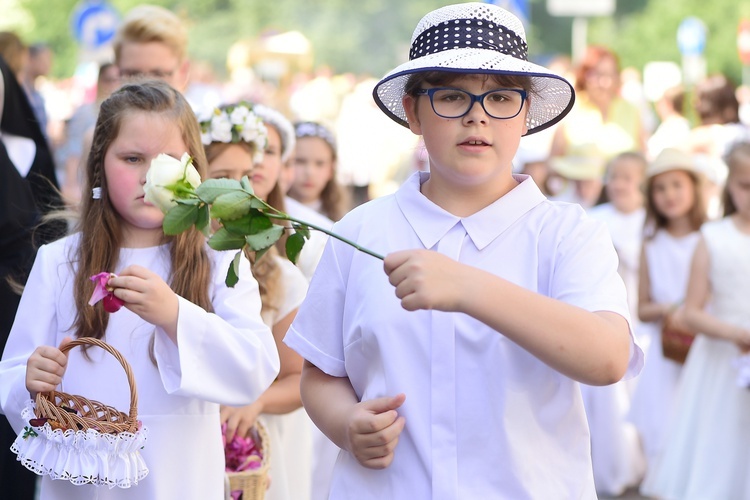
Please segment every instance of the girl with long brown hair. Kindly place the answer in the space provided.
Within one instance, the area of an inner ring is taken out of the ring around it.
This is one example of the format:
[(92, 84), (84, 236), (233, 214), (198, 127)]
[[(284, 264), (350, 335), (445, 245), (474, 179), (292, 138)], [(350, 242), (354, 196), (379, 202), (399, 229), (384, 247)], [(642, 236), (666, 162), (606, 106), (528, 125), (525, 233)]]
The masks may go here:
[[(118, 498), (223, 498), (223, 450), (219, 427), (219, 405), (243, 405), (255, 400), (274, 380), (280, 364), (270, 331), (261, 320), (258, 287), (245, 260), (240, 263), (242, 278), (234, 288), (226, 287), (223, 274), (234, 256), (207, 248), (204, 235), (193, 229), (175, 236), (164, 236), (162, 211), (143, 199), (145, 178), (153, 159), (163, 153), (176, 158), (188, 153), (198, 174), (205, 175), (206, 163), (196, 118), (182, 95), (162, 82), (147, 82), (123, 87), (102, 103), (86, 168), (86, 192), (77, 232), (40, 249), (24, 293), (1, 365), (0, 405), (18, 432), (28, 423), (19, 418), (29, 394), (52, 391), (64, 380), (65, 390), (123, 409), (129, 406), (130, 395), (117, 362), (97, 350), (74, 349), (66, 355), (59, 350), (74, 337), (100, 338), (121, 352), (132, 368), (139, 395), (139, 418), (150, 433), (141, 454), (150, 472), (132, 479), (127, 490), (116, 491)], [(61, 477), (43, 477), (41, 498), (109, 498), (116, 492), (89, 485), (84, 466), (73, 456), (64, 481), (52, 481)], [(125, 307), (111, 314), (101, 304), (89, 305), (94, 287), (90, 276), (103, 272), (117, 273), (106, 283)]]

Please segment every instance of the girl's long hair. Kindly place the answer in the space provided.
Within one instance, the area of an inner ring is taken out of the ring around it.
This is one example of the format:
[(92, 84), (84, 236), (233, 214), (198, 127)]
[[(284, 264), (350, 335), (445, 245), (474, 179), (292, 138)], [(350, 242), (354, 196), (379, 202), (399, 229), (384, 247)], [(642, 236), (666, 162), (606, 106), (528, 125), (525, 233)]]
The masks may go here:
[(731, 147), (727, 153), (724, 159), (729, 171), (722, 195), (722, 201), (724, 212), (724, 216), (730, 216), (738, 211), (729, 191), (729, 186), (732, 176), (732, 172), (737, 169), (741, 165), (750, 165), (750, 142), (738, 142)]
[[(152, 81), (122, 86), (101, 104), (90, 151), (86, 164), (84, 193), (91, 193), (93, 188), (101, 187), (101, 199), (94, 199), (84, 195), (77, 229), (80, 233), (80, 242), (73, 260), (75, 265), (74, 290), (76, 318), (72, 327), (76, 336), (102, 338), (107, 327), (109, 316), (100, 303), (93, 307), (87, 304), (95, 286), (88, 277), (103, 271), (111, 271), (116, 268), (122, 242), (122, 219), (111, 203), (104, 168), (105, 155), (119, 133), (124, 118), (133, 113), (155, 113), (175, 122), (181, 131), (183, 140), (201, 177), (205, 177), (207, 164), (201, 141), (197, 119), (184, 97), (165, 83)], [(205, 238), (200, 231), (192, 228), (176, 236), (165, 236), (163, 241), (169, 245), (171, 267), (169, 281), (175, 293), (209, 311), (213, 311), (209, 293), (212, 269), (205, 245)]]

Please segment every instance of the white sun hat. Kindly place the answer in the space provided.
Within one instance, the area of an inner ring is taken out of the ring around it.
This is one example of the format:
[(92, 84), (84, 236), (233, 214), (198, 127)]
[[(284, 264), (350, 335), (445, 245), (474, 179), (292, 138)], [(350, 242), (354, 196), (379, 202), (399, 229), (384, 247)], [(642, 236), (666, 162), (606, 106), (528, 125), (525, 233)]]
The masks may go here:
[(527, 117), (528, 135), (546, 129), (561, 120), (571, 109), (575, 100), (573, 86), (564, 78), (539, 65), (528, 62), (525, 32), (522, 24), (518, 18), (504, 9), (488, 3), (471, 2), (443, 7), (428, 13), (418, 24), (412, 36), (409, 61), (400, 65), (380, 80), (373, 92), (376, 103), (390, 118), (402, 125), (408, 127), (406, 116), (402, 102), (405, 84), (412, 74), (430, 71), (439, 71), (469, 74), (493, 74), (525, 76), (531, 78), (532, 88), (528, 101), (529, 107)]

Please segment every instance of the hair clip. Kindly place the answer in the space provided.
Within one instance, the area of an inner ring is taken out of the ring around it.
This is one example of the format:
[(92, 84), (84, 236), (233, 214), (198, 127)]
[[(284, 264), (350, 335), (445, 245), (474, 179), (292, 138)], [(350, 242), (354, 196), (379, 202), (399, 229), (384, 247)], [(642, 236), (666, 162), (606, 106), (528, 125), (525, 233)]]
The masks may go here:
[(100, 187), (94, 187), (92, 190), (92, 199), (101, 199), (102, 192), (102, 188)]

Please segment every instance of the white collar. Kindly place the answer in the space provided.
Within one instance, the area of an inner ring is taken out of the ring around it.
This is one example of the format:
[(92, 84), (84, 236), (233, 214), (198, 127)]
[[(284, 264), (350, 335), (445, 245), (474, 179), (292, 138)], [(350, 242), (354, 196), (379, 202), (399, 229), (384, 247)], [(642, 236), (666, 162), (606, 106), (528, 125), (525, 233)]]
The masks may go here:
[(547, 199), (528, 175), (516, 174), (512, 176), (519, 184), (499, 199), (481, 210), (467, 217), (458, 217), (446, 211), (425, 197), (420, 191), (421, 184), (430, 177), (428, 172), (415, 172), (395, 194), (396, 200), (402, 212), (417, 234), (425, 248), (432, 248), (456, 223), (461, 222), (470, 238), (479, 250), (484, 248), (526, 213)]

